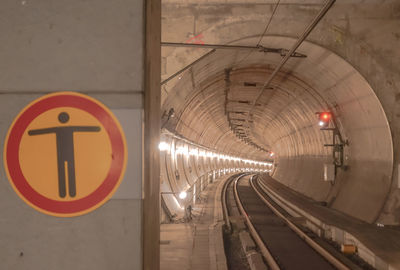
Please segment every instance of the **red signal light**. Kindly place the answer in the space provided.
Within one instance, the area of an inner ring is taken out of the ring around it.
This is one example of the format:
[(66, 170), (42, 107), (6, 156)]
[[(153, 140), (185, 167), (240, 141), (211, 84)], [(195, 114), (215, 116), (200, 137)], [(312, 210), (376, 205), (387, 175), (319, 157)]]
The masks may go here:
[(321, 112), (321, 120), (327, 121), (330, 120), (331, 116), (331, 114), (327, 112), (323, 112), (322, 114)]
[(320, 113), (319, 114), (319, 126), (323, 127), (321, 128), (326, 128), (329, 124), (330, 119), (331, 121), (332, 116), (330, 112), (322, 112)]

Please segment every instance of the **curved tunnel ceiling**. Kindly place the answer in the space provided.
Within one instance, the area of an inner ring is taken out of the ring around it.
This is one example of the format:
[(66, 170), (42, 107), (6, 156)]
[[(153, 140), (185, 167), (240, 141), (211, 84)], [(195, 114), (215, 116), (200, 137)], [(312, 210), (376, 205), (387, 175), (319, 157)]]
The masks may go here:
[[(291, 57), (261, 96), (251, 113), (251, 105), (259, 93), (263, 85), (282, 58), (280, 54), (238, 50), (218, 50), (195, 65), (183, 74), (164, 100), (161, 110), (167, 112), (173, 107), (175, 116), (164, 122), (164, 127), (190, 140), (213, 149), (233, 155), (259, 160), (269, 159), (269, 151), (276, 153), (275, 162), (277, 166), (274, 177), (289, 186), (317, 200), (329, 201), (331, 206), (360, 218), (372, 221), (376, 219), (390, 189), (393, 160), (393, 153), (390, 130), (383, 110), (374, 92), (363, 77), (345, 61), (328, 50), (309, 42), (304, 42), (297, 51), (308, 56), (304, 58)], [(332, 142), (332, 133), (320, 130), (316, 113), (327, 110), (333, 113), (342, 137), (350, 143), (345, 149), (345, 161), (348, 171), (340, 170), (337, 179), (340, 184), (334, 187), (323, 181), (323, 164), (332, 162), (332, 149), (323, 145)], [(263, 46), (270, 47), (288, 48), (296, 41), (291, 38), (269, 36), (263, 39)], [(347, 202), (354, 192), (359, 192), (360, 183), (369, 187), (364, 189), (365, 197), (354, 197), (351, 204)], [(257, 42), (255, 37), (241, 40), (239, 44), (253, 44)], [(380, 163), (379, 168), (373, 165), (369, 171), (360, 163), (371, 164)], [(361, 204), (367, 211), (360, 211)], [(372, 202), (367, 198), (377, 198)]]
[[(346, 138), (349, 131), (358, 129), (366, 125), (372, 126), (378, 133), (379, 141), (390, 141), (391, 137), (385, 115), (372, 89), (361, 75), (345, 61), (326, 49), (305, 41), (297, 51), (308, 56), (304, 58), (291, 58), (264, 92), (256, 105), (252, 114), (248, 116), (252, 103), (275, 66), (279, 63), (282, 57), (278, 54), (228, 50), (219, 50), (194, 66), (182, 76), (163, 104), (163, 112), (174, 108), (176, 118), (170, 119), (166, 126), (187, 138), (216, 149), (259, 159), (266, 159), (266, 153), (256, 149), (250, 145), (246, 146), (235, 131), (235, 125), (239, 125), (249, 138), (264, 149), (275, 151), (280, 156), (286, 156), (326, 154), (330, 151), (321, 151), (321, 145), (331, 139), (330, 133), (320, 131), (315, 113), (329, 109), (334, 113), (343, 137)], [(295, 40), (282, 37), (268, 37), (263, 42), (270, 47), (289, 47)], [(241, 144), (243, 149), (234, 148), (227, 144), (228, 139)], [(302, 142), (300, 146), (287, 147), (291, 140)], [(391, 147), (389, 143), (384, 150), (391, 157)], [(253, 44), (255, 39), (247, 39), (246, 44)], [(376, 158), (387, 159), (389, 156)], [(352, 111), (358, 113), (353, 116)]]

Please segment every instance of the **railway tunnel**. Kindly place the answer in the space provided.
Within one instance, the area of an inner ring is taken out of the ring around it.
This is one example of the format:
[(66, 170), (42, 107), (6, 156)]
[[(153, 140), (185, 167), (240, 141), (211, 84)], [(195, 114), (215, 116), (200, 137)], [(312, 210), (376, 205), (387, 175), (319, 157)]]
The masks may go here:
[[(163, 222), (184, 215), (185, 210), (176, 194), (186, 190), (196, 201), (196, 194), (201, 194), (203, 182), (209, 183), (222, 174), (243, 171), (252, 171), (261, 175), (266, 173), (285, 187), (329, 208), (369, 224), (396, 227), (399, 223), (399, 198), (396, 97), (398, 73), (395, 30), (397, 3), (373, 1), (338, 1), (321, 15), (326, 3), (322, 1), (258, 1), (242, 3), (164, 1), (162, 7), (162, 102), (161, 109), (162, 141), (168, 144), (161, 152), (161, 193)], [(321, 123), (320, 118), (326, 112), (330, 123)], [(255, 162), (253, 166), (247, 165), (244, 160)], [(192, 151), (203, 151), (203, 155), (197, 155)]]
[(31, 269), (121, 269), (220, 269), (400, 269), (400, 177), (399, 172), (400, 118), (400, 4), (398, 0), (161, 0), (76, 0), (62, 1), (2, 0), (0, 7), (0, 135), (3, 154), (0, 169), (0, 269), (20, 270)]
[[(182, 42), (189, 35), (202, 36), (198, 47), (162, 47), (165, 79), (205, 54), (209, 54), (162, 86), (162, 122), (163, 128), (190, 141), (222, 153), (260, 161), (271, 161), (275, 164), (272, 175), (282, 183), (318, 201), (326, 201), (329, 206), (368, 222), (400, 223), (397, 208), (398, 187), (396, 159), (395, 112), (395, 80), (397, 67), (393, 66), (396, 53), (389, 48), (384, 52), (384, 47), (395, 44), (394, 34), (385, 32), (391, 23), (390, 16), (382, 10), (382, 19), (375, 11), (377, 3), (372, 2), (358, 6), (354, 3), (336, 3), (296, 51), (299, 55), (291, 57), (265, 88), (264, 85), (284, 57), (281, 52), (266, 52), (261, 49), (241, 49), (233, 45), (262, 46), (267, 48), (289, 50), (322, 7), (321, 3), (281, 3), (272, 15), (276, 3), (230, 4), (213, 5), (196, 3), (188, 4), (166, 1), (163, 5), (163, 42)], [(334, 131), (321, 129), (316, 112), (331, 112), (335, 120), (333, 125), (342, 139), (338, 144), (343, 144), (343, 160), (339, 161), (332, 156), (334, 147), (324, 146), (332, 143)], [(337, 167), (334, 183), (323, 180), (324, 163), (341, 162)], [(205, 44), (229, 44), (233, 47), (218, 49), (210, 53), (200, 45)], [(190, 22), (201, 27), (194, 33), (182, 27)], [(382, 54), (373, 53), (375, 46)], [(267, 31), (260, 37), (269, 22)], [(168, 117), (168, 112), (173, 112), (173, 117)]]

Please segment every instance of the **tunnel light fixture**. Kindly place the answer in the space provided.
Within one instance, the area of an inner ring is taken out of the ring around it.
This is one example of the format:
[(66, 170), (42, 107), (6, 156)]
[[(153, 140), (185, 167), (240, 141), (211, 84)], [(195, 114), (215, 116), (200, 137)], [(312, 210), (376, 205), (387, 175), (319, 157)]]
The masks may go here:
[(187, 192), (185, 191), (183, 191), (179, 193), (179, 198), (182, 200), (186, 198), (187, 196)]
[(270, 155), (270, 157), (276, 156), (275, 155), (275, 153), (271, 151), (269, 155)]
[(198, 149), (192, 148), (191, 150), (190, 148), (189, 155), (195, 156), (198, 156), (199, 154), (199, 153)]
[(161, 151), (165, 151), (169, 150), (170, 146), (168, 143), (164, 142), (160, 142), (159, 145), (159, 150)]
[(181, 146), (177, 148), (176, 153), (177, 154), (181, 154), (188, 155), (188, 151), (187, 147)]

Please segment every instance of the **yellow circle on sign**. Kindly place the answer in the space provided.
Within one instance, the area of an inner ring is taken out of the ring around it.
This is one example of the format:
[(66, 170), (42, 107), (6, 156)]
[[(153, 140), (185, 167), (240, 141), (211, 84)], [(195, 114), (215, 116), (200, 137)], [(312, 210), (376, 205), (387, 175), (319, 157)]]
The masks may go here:
[[(61, 126), (58, 119), (59, 114), (63, 112), (67, 112), (69, 116), (68, 126), (96, 126), (100, 127), (100, 132), (74, 132), (73, 137), (76, 186), (76, 195), (72, 197), (68, 195), (68, 183), (66, 183), (66, 195), (63, 199), (59, 195), (57, 163), (57, 145), (55, 133), (42, 134), (37, 136), (30, 136), (26, 131), (21, 139), (19, 159), (22, 171), (29, 184), (39, 193), (48, 198), (56, 200), (76, 200), (85, 197), (95, 190), (100, 185), (107, 175), (111, 162), (111, 146), (104, 128), (99, 121), (90, 114), (82, 110), (71, 108), (66, 108), (63, 107), (47, 111), (36, 118), (27, 126), (27, 131), (41, 129), (49, 127)], [(68, 182), (68, 170), (65, 170), (67, 182)], [(64, 164), (65, 168), (72, 164)]]
[(62, 217), (71, 217), (85, 214), (96, 209), (109, 200), (120, 184), (124, 175), (127, 159), (127, 152), (125, 136), (119, 122), (110, 110), (98, 101), (88, 96), (73, 92), (59, 92), (44, 96), (32, 102), (22, 110), (13, 122), (7, 134), (4, 146), (4, 164), (9, 181), (16, 192), (25, 202), (37, 210), (50, 215)]

